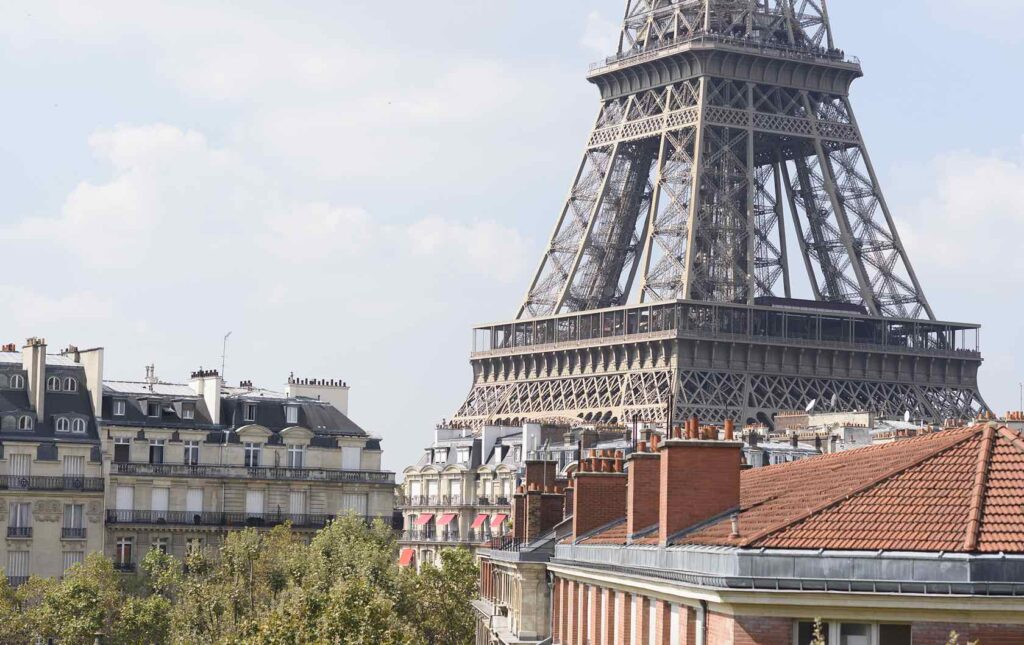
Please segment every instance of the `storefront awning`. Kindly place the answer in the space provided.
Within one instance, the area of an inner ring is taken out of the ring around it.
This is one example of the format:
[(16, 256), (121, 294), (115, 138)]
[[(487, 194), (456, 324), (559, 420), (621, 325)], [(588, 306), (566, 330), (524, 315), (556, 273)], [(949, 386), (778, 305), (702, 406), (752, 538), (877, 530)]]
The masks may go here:
[(416, 519), (415, 524), (417, 526), (423, 526), (429, 523), (434, 516), (431, 512), (422, 514)]
[(415, 557), (415, 553), (414, 549), (406, 548), (401, 551), (399, 562), (399, 566), (404, 567), (410, 566), (412, 564)]
[(492, 517), (490, 524), (492, 528), (497, 528), (501, 526), (508, 516), (507, 514), (497, 514)]
[(451, 522), (457, 515), (453, 513), (448, 513), (440, 516), (437, 522), (437, 526), (440, 527), (445, 526)]
[(479, 514), (474, 520), (470, 527), (472, 530), (478, 529), (485, 523), (488, 517), (488, 513)]

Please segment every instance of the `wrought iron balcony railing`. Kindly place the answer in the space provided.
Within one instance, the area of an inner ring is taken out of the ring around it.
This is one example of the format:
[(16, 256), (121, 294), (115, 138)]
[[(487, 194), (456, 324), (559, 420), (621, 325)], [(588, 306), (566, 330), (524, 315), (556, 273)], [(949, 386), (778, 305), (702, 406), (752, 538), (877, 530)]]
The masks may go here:
[(51, 476), (28, 476), (6, 475), (0, 477), (0, 490), (51, 490), (55, 491), (70, 490), (93, 492), (102, 492), (104, 488), (104, 481), (102, 477)]
[(419, 542), (458, 543), (469, 543), (471, 540), (461, 538), (459, 532), (443, 532), (439, 533), (432, 531), (407, 530), (403, 532), (401, 537), (402, 541)]
[(28, 581), (28, 576), (8, 576), (7, 578), (8, 584), (12, 587), (16, 587), (20, 586), (24, 584)]
[(74, 528), (64, 527), (62, 530), (62, 539), (86, 539), (86, 528)]
[(25, 539), (33, 537), (33, 531), (32, 527), (14, 526), (9, 526), (7, 529), (7, 537), (14, 539)]
[(397, 502), (399, 507), (437, 506), (441, 507), (450, 506), (509, 506), (509, 500), (504, 497), (465, 497), (456, 495), (452, 496), (422, 496), (400, 496)]
[[(107, 510), (106, 517), (106, 524), (184, 525), (229, 528), (262, 527), (271, 527), (290, 522), (294, 528), (324, 528), (335, 516), (323, 514), (256, 513), (234, 512), (147, 511), (139, 510)], [(364, 521), (371, 523), (378, 518), (393, 527), (394, 521), (392, 516), (363, 516)]]
[(116, 562), (112, 565), (116, 571), (125, 572), (134, 572), (136, 569), (136, 564), (133, 562)]
[(131, 462), (116, 462), (111, 465), (111, 473), (117, 475), (126, 475), (199, 478), (222, 478), (260, 480), (316, 481), (344, 483), (376, 483), (393, 484), (395, 480), (395, 473), (386, 471), (370, 471), (275, 467), (256, 467), (220, 465), (155, 464)]

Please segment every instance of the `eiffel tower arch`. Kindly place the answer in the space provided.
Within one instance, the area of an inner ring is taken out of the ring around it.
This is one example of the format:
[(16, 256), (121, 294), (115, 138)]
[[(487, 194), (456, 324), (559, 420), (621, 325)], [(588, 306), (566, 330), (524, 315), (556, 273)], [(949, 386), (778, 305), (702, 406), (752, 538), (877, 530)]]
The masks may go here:
[[(552, 420), (587, 421), (665, 420), (695, 413), (708, 420), (768, 420), (780, 410), (802, 409), (813, 400), (834, 411), (870, 410), (886, 416), (935, 420), (970, 417), (987, 408), (976, 386), (980, 356), (977, 325), (938, 321), (922, 289), (886, 203), (850, 102), (850, 85), (863, 74), (859, 62), (835, 47), (825, 0), (628, 0), (617, 53), (591, 69), (587, 78), (600, 90), (601, 107), (566, 201), (515, 321), (475, 330), (473, 388), (454, 420), (477, 425), (494, 421)], [(793, 298), (791, 266), (806, 272), (813, 299)]]

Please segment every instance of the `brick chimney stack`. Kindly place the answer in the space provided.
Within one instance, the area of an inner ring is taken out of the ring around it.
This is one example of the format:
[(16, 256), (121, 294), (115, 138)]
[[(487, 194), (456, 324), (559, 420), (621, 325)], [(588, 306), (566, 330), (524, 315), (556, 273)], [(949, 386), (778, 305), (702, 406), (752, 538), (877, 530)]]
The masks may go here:
[(26, 343), (22, 350), (23, 366), (27, 376), (26, 383), (30, 403), (36, 414), (37, 419), (42, 420), (45, 416), (46, 349), (47, 345), (45, 339), (35, 337), (26, 339)]
[(580, 460), (580, 468), (574, 475), (575, 488), (574, 495), (573, 530), (574, 539), (578, 539), (583, 535), (623, 517), (626, 513), (627, 499), (627, 477), (623, 470), (622, 451), (615, 453), (609, 450), (600, 450), (600, 455)]
[[(737, 509), (740, 501), (741, 442), (696, 438), (701, 436), (699, 422), (691, 417), (687, 434), (691, 439), (670, 439), (664, 442), (660, 450), (659, 544), (665, 546), (676, 534)], [(717, 436), (717, 432), (703, 433), (705, 437)]]
[(558, 462), (546, 460), (528, 460), (525, 464), (525, 482), (517, 491), (513, 499), (513, 536), (521, 539), (532, 540), (545, 533), (562, 521), (565, 495), (561, 486), (565, 481), (557, 481)]
[(640, 442), (637, 447), (637, 451), (632, 453), (627, 459), (627, 537), (631, 538), (641, 531), (658, 523), (660, 511), (660, 454), (655, 451), (648, 451), (646, 442)]

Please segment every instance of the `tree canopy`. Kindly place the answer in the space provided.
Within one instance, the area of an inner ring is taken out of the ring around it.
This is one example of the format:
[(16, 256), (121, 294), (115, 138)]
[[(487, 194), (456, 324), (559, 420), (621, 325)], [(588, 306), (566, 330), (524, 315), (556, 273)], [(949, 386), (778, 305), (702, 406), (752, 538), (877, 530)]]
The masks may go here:
[(344, 516), (319, 531), (308, 545), (286, 525), (265, 532), (251, 529), (230, 533), (217, 553), (193, 553), (183, 562), (153, 549), (142, 559), (140, 576), (122, 576), (104, 556), (92, 553), (83, 563), (72, 567), (61, 581), (35, 578), (13, 589), (0, 577), (0, 643), (13, 645), (51, 638), (62, 645), (92, 645), (98, 633), (106, 645), (149, 643), (156, 645), (307, 645), (326, 643), (345, 645), (470, 645), (475, 635), (471, 602), (477, 593), (477, 569), (468, 550), (447, 549), (440, 553), (440, 566), (424, 565), (419, 573), (396, 566), (396, 542), (391, 529), (381, 522), (368, 527), (360, 518)]

